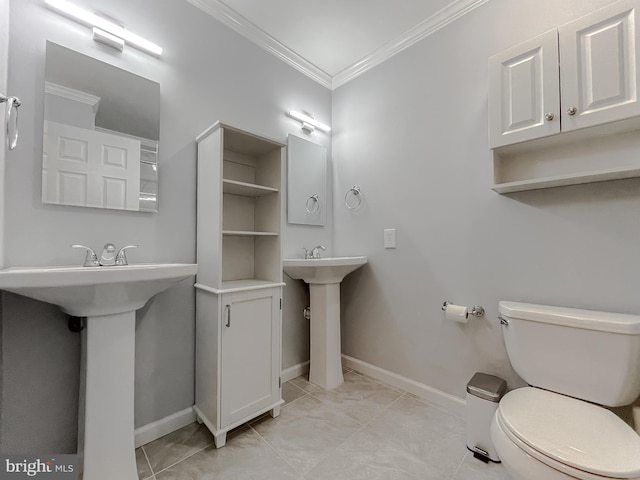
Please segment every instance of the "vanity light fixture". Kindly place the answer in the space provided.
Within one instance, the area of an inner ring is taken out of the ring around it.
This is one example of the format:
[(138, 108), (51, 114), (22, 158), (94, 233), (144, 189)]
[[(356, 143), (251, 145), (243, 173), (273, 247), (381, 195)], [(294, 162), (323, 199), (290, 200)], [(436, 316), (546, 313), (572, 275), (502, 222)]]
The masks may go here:
[(93, 39), (122, 51), (125, 43), (146, 52), (161, 57), (163, 49), (157, 45), (131, 32), (126, 30), (122, 27), (95, 14), (81, 8), (65, 0), (46, 0), (47, 6), (83, 24), (93, 27)]
[(302, 124), (302, 129), (308, 132), (313, 132), (316, 128), (321, 131), (325, 133), (330, 132), (331, 128), (327, 125), (320, 122), (316, 120), (311, 116), (309, 114), (293, 110), (292, 110), (287, 113), (287, 115), (301, 122)]

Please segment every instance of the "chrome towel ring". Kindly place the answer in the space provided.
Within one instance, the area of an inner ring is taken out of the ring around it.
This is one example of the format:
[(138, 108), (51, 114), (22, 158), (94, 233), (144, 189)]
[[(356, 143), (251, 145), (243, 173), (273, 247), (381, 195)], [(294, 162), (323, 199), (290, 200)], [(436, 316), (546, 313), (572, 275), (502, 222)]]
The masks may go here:
[(13, 150), (16, 148), (18, 139), (18, 109), (21, 105), (21, 101), (17, 97), (11, 96), (7, 96), (0, 94), (0, 103), (7, 103), (6, 110), (6, 136), (7, 146), (9, 150)]
[(362, 200), (362, 193), (360, 187), (357, 185), (355, 185), (346, 192), (345, 197), (345, 206), (350, 210), (354, 210), (360, 207)]
[(310, 214), (316, 214), (319, 210), (320, 206), (319, 202), (319, 198), (318, 194), (314, 194), (307, 199), (306, 204), (306, 212)]

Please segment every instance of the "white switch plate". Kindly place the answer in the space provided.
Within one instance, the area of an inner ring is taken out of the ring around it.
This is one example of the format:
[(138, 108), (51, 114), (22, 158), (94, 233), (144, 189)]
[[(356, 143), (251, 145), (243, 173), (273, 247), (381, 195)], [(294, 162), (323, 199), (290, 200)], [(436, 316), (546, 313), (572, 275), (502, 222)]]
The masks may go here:
[(393, 229), (384, 229), (384, 248), (388, 248), (391, 249), (396, 248), (396, 230), (395, 228)]

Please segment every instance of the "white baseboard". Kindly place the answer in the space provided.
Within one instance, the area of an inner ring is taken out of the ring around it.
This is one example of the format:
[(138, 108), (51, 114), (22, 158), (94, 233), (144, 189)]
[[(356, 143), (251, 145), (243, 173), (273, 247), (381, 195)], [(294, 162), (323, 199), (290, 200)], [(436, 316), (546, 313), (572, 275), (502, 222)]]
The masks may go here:
[[(143, 426), (135, 430), (135, 447), (137, 448), (183, 427), (197, 420), (196, 415), (191, 406), (183, 410), (151, 423)], [(307, 361), (282, 370), (281, 374), (283, 383), (309, 372), (309, 361)]]
[(466, 401), (458, 397), (446, 393), (429, 386), (357, 359), (343, 354), (342, 356), (343, 366), (347, 367), (364, 374), (389, 385), (413, 394), (433, 404), (462, 419), (466, 418)]
[(188, 408), (136, 429), (134, 433), (135, 437), (135, 447), (137, 448), (196, 421), (196, 416), (192, 406)]
[(282, 369), (281, 376), (283, 383), (291, 380), (309, 372), (309, 368), (310, 362), (306, 361), (283, 370)]
[[(376, 366), (343, 354), (342, 357), (343, 365), (356, 371), (362, 373), (391, 386), (413, 394), (443, 409), (456, 416), (464, 419), (466, 414), (466, 401), (462, 399)], [(135, 448), (140, 447), (196, 421), (196, 415), (191, 406), (183, 410), (141, 427), (135, 430)], [(281, 375), (283, 383), (291, 380), (309, 372), (309, 360), (282, 370)]]

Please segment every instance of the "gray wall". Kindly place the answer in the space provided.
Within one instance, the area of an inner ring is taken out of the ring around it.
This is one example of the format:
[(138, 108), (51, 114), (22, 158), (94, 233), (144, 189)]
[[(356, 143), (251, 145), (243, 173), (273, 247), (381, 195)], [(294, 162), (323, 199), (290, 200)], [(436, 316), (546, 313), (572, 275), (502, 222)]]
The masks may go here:
[[(611, 2), (607, 0), (531, 0), (525, 1), (493, 0), (334, 92), (332, 117), (335, 205), (350, 185), (359, 184), (366, 196), (366, 207), (354, 214), (338, 206), (334, 213), (335, 250), (339, 254), (368, 254), (371, 263), (348, 277), (343, 284), (343, 352), (349, 355), (459, 397), (465, 397), (465, 385), (477, 370), (507, 378), (510, 387), (521, 385), (507, 359), (497, 316), (498, 301), (511, 300), (628, 313), (640, 313), (639, 277), (640, 257), (640, 178), (506, 195), (492, 192), (492, 158), (487, 139), (487, 57)], [(463, 325), (445, 322), (440, 306), (446, 300), (470, 306), (478, 303), (486, 308), (486, 316)], [(383, 228), (397, 228), (397, 250), (383, 250)]]
[[(92, 8), (100, 9), (125, 23), (127, 27), (165, 47), (161, 60), (127, 47), (122, 54), (92, 41), (90, 30), (50, 11), (38, 0), (15, 0), (11, 2), (9, 89), (23, 100), (21, 111), (21, 147), (12, 154), (6, 172), (6, 266), (80, 264), (83, 255), (67, 247), (71, 242), (100, 247), (109, 240), (118, 246), (133, 243), (141, 246), (128, 256), (132, 262), (195, 262), (196, 136), (217, 119), (285, 142), (289, 133), (300, 134), (299, 124), (285, 116), (287, 109), (305, 109), (328, 121), (331, 116), (331, 93), (322, 87), (182, 0), (153, 1), (99, 0), (90, 2)], [(46, 205), (40, 202), (45, 49), (47, 39), (161, 83), (160, 208), (159, 214), (135, 213)], [(79, 337), (67, 331), (66, 318), (57, 308), (5, 293), (2, 318), (3, 370), (4, 384), (0, 432), (3, 452), (75, 452), (76, 439)], [(136, 337), (136, 426), (142, 426), (193, 405), (194, 369), (194, 298), (192, 282), (188, 280), (153, 299), (137, 316)], [(284, 315), (284, 368), (308, 360), (308, 326), (295, 315)], [(331, 246), (331, 228), (285, 227), (284, 253), (298, 254), (298, 246), (325, 242)], [(316, 133), (311, 139), (330, 148), (330, 137)], [(304, 291), (285, 289), (285, 297), (304, 298)], [(57, 412), (43, 418), (38, 412)]]
[[(0, 29), (0, 93), (7, 94), (7, 73), (8, 59), (9, 27), (9, 13), (10, 7), (9, 0), (0, 0)], [(5, 159), (5, 129), (0, 127), (0, 269), (4, 264), (4, 237), (5, 233), (4, 224), (4, 181)], [(3, 369), (4, 357), (2, 345), (3, 332), (2, 323), (2, 297), (0, 294), (0, 426), (3, 422), (2, 413), (2, 407), (4, 395)], [(4, 451), (3, 448), (3, 437), (2, 430), (0, 427), (0, 452)]]

